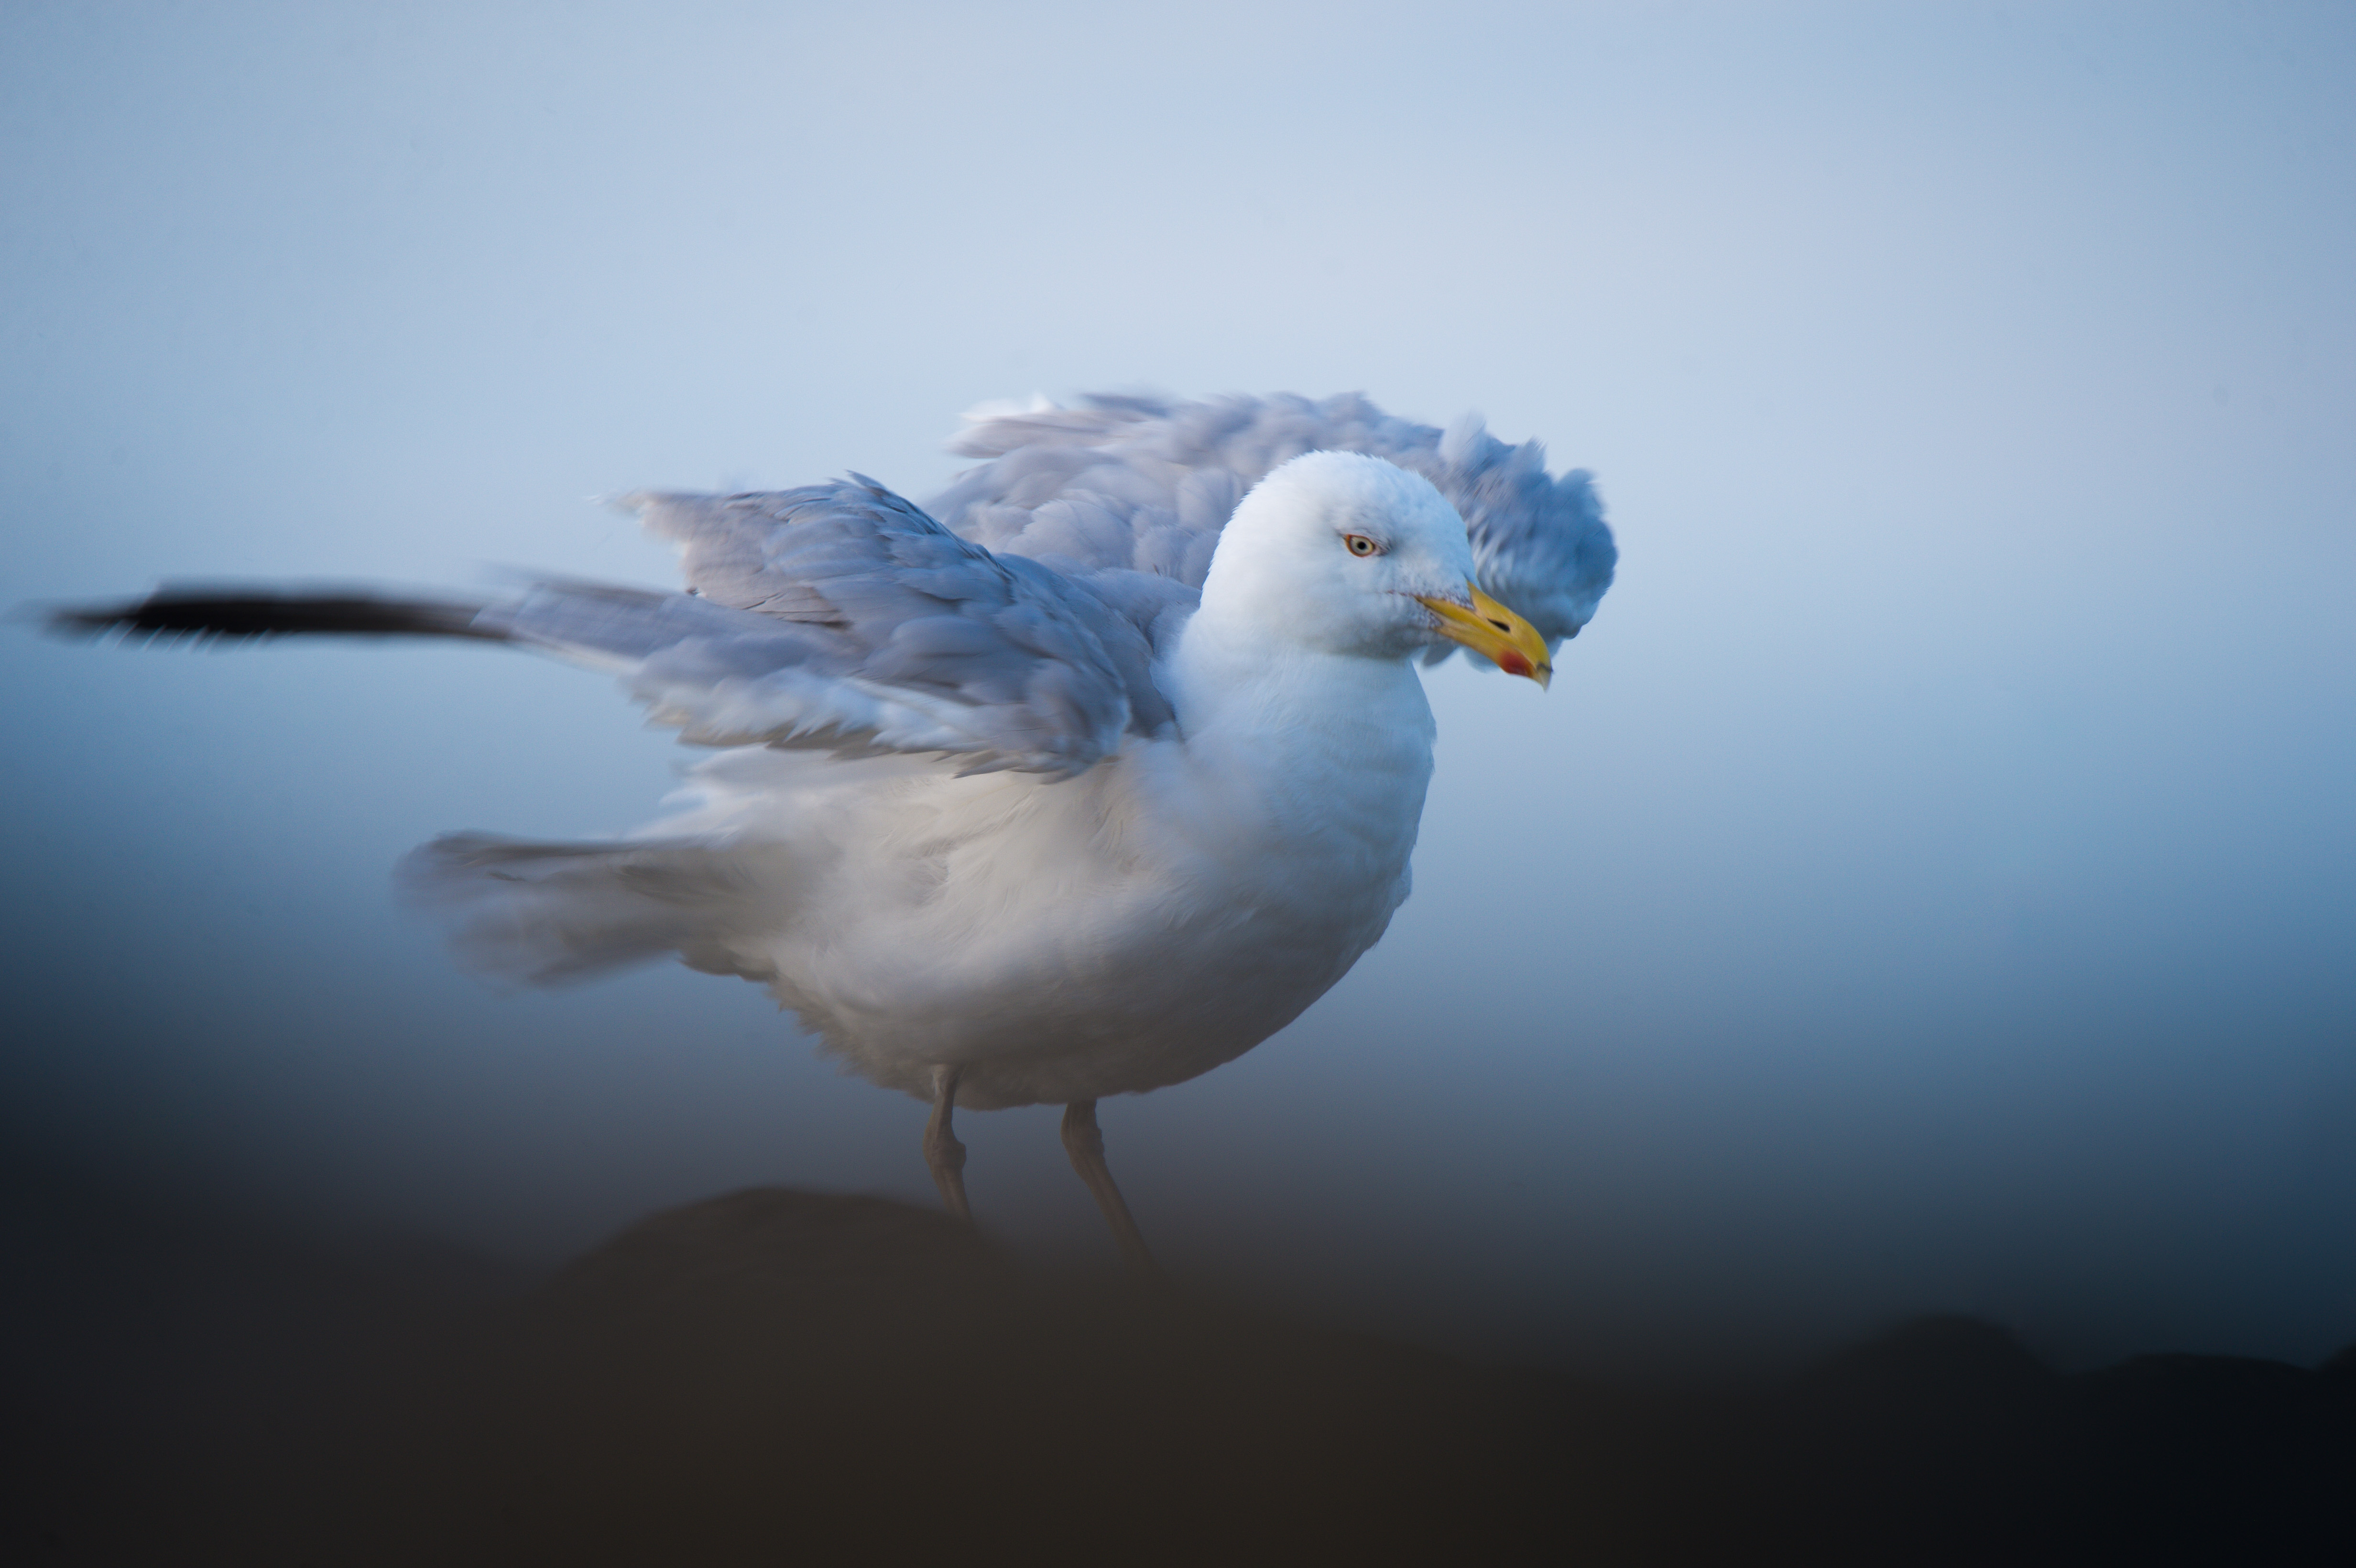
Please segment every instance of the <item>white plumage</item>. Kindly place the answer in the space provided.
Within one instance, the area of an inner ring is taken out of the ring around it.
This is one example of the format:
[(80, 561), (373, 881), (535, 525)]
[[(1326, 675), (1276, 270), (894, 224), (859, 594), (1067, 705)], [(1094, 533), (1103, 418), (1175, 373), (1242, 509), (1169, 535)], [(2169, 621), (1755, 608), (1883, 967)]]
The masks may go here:
[[(679, 811), (627, 839), (561, 845), (452, 835), (411, 856), (402, 878), (478, 965), (543, 980), (662, 955), (765, 985), (862, 1076), (935, 1104), (926, 1150), (952, 1209), (965, 1211), (951, 1108), (1066, 1104), (1066, 1142), (1133, 1258), (1145, 1255), (1103, 1163), (1092, 1103), (1183, 1081), (1246, 1051), (1299, 1015), (1376, 942), (1402, 900), (1432, 759), (1433, 721), (1412, 663), (1462, 644), (1543, 683), (1553, 645), (1577, 631), (1609, 581), (1612, 548), (1583, 475), (1550, 481), (1532, 449), (1390, 421), (1359, 400), (1175, 405), (1111, 400), (980, 421), (968, 449), (992, 457), (936, 504), (954, 530), (864, 479), (768, 496), (634, 497), (652, 528), (681, 540), (687, 595), (553, 581), (498, 603), (177, 592), (64, 620), (157, 635), (414, 631), (516, 642), (616, 669), (659, 720), (723, 752), (696, 769)], [(1519, 586), (1547, 618), (1532, 626), (1490, 596)]]

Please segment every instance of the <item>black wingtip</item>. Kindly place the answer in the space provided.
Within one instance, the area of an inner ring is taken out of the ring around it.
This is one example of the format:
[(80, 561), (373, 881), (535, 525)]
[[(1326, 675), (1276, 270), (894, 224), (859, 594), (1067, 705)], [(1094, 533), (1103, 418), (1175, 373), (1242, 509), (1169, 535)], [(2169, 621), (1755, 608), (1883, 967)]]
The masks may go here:
[(138, 601), (97, 605), (45, 607), (39, 612), (48, 632), (73, 639), (114, 635), (132, 640), (243, 641), (286, 635), (416, 635), (506, 640), (504, 631), (478, 624), (481, 604), (448, 600), (395, 599), (362, 592), (294, 592), (243, 589), (192, 590), (166, 588)]
[(11, 622), (32, 625), (48, 635), (68, 639), (85, 639), (101, 635), (113, 623), (113, 609), (99, 607), (70, 607), (43, 604), (16, 605), (7, 615)]

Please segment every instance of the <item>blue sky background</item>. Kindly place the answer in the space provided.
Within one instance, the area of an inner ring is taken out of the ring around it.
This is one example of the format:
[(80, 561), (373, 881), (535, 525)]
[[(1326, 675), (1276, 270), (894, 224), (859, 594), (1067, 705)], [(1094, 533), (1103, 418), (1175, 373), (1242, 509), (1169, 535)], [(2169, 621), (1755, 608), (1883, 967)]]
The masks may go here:
[[(1547, 695), (1450, 666), (1431, 680), (1443, 738), (1411, 905), (1357, 972), (1295, 1027), (1229, 1068), (1102, 1114), (1114, 1162), (1149, 1232), (1179, 1270), (1476, 1348), (1589, 1360), (1836, 1337), (1919, 1308), (1989, 1313), (2065, 1360), (2167, 1348), (2317, 1358), (2356, 1337), (2356, 16), (2338, 5), (255, 6), (18, 5), (0, 12), (0, 603), (115, 595), (174, 576), (477, 581), (487, 564), (667, 582), (669, 556), (587, 497), (628, 487), (787, 485), (856, 467), (921, 497), (947, 480), (958, 411), (1032, 390), (1364, 390), (1390, 411), (1442, 425), (1468, 409), (1596, 474), (1623, 549), (1622, 578)], [(560, 994), (486, 992), (391, 904), (385, 871), (408, 846), (455, 827), (564, 837), (642, 822), (685, 756), (594, 676), (466, 647), (293, 647), (200, 654), (53, 645), (16, 630), (5, 643), (8, 1043), (0, 1049), (0, 1130), (21, 1146), (532, 1258), (561, 1255), (652, 1206), (771, 1180), (928, 1199), (915, 1104), (836, 1075), (752, 987), (667, 968)], [(974, 1199), (992, 1226), (1043, 1253), (1104, 1250), (1044, 1109), (969, 1118)]]

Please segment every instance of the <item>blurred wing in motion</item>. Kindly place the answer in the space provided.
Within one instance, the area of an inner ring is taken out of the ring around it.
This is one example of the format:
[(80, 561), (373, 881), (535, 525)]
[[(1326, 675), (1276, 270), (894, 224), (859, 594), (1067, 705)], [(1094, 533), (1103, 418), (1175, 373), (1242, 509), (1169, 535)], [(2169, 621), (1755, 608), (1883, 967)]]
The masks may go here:
[(956, 754), (974, 772), (1008, 768), (1068, 777), (1089, 767), (1131, 732), (1156, 733), (1172, 715), (1149, 676), (1156, 619), (1193, 597), (1139, 589), (1116, 572), (1098, 581), (1068, 580), (1029, 560), (1004, 558), (948, 531), (911, 504), (872, 482), (858, 478), (766, 495), (627, 496), (651, 530), (680, 541), (691, 589), (684, 594), (552, 580), (501, 600), (402, 599), (369, 592), (166, 589), (137, 603), (60, 612), (50, 618), (59, 631), (147, 637), (241, 638), (299, 635), (423, 635), (514, 643), (616, 672), (656, 718), (701, 745), (766, 744), (859, 755), (892, 751)]
[(1222, 528), (1247, 491), (1275, 466), (1311, 450), (1378, 455), (1430, 479), (1467, 521), (1481, 589), (1528, 618), (1552, 647), (1579, 631), (1611, 582), (1617, 554), (1588, 475), (1548, 475), (1539, 443), (1505, 445), (1471, 419), (1446, 432), (1388, 416), (1355, 393), (1317, 401), (1285, 394), (1189, 402), (1120, 395), (974, 415), (955, 450), (984, 459), (935, 501), (933, 517), (864, 476), (778, 492), (733, 495), (643, 494), (625, 497), (648, 528), (679, 543), (690, 590), (682, 594), (551, 579), (505, 599), (398, 598), (365, 591), (164, 590), (137, 603), (67, 611), (51, 617), (59, 630), (204, 639), (308, 635), (447, 636), (514, 643), (617, 672), (655, 717), (694, 743), (955, 754), (970, 773), (1007, 768), (1066, 777), (1089, 768), (1130, 735), (1162, 733), (1173, 713), (1151, 677), (1154, 655), (1193, 610)]
[(1276, 465), (1309, 451), (1337, 450), (1377, 455), (1427, 477), (1462, 514), (1471, 535), (1481, 589), (1528, 618), (1553, 647), (1587, 623), (1612, 581), (1617, 552), (1587, 472), (1549, 478), (1539, 442), (1507, 446), (1470, 418), (1447, 432), (1390, 417), (1355, 393), (1318, 401), (1281, 393), (1266, 399), (1235, 396), (1194, 402), (1138, 396), (1090, 396), (1077, 406), (977, 411), (953, 450), (988, 461), (960, 475), (930, 507), (948, 528), (996, 551), (1020, 553), (1072, 574), (1121, 571), (1201, 586), (1220, 530), (1245, 493)]

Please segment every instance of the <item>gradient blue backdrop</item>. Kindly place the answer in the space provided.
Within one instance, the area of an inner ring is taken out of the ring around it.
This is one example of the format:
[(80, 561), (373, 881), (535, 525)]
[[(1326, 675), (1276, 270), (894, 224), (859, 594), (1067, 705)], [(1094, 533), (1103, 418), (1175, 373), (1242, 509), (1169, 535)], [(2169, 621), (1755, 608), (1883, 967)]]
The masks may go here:
[[(1623, 546), (1622, 577), (1548, 695), (1451, 666), (1432, 679), (1443, 741), (1410, 906), (1360, 970), (1289, 1032), (1205, 1080), (1104, 1109), (1116, 1168), (1175, 1267), (1467, 1345), (1584, 1359), (1820, 1340), (1914, 1308), (1987, 1312), (2065, 1360), (2167, 1347), (2315, 1358), (2356, 1334), (2356, 15), (2339, 5), (9, 5), (0, 16), (0, 603), (115, 595), (178, 575), (475, 581), (487, 562), (664, 582), (668, 559), (587, 498), (626, 487), (790, 485), (855, 466), (921, 496), (948, 476), (955, 413), (984, 399), (1109, 387), (1366, 393), (1438, 424), (1469, 409), (1597, 474)], [(284, 647), (206, 655), (49, 645), (18, 629), (5, 643), (7, 999), (0, 1129), (21, 1145), (535, 1258), (562, 1254), (650, 1206), (767, 1180), (928, 1198), (915, 1104), (836, 1076), (751, 987), (664, 968), (579, 992), (496, 996), (458, 975), (387, 893), (392, 859), (444, 828), (582, 835), (643, 821), (682, 757), (594, 676), (466, 647)], [(971, 1119), (973, 1192), (990, 1224), (1045, 1252), (1102, 1247), (1043, 1110)]]

